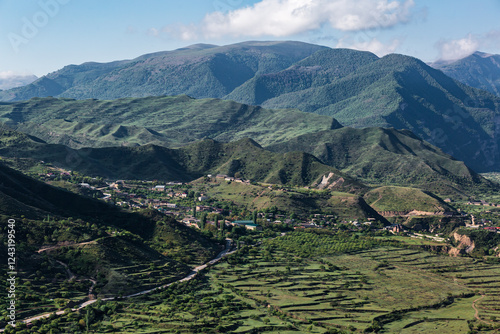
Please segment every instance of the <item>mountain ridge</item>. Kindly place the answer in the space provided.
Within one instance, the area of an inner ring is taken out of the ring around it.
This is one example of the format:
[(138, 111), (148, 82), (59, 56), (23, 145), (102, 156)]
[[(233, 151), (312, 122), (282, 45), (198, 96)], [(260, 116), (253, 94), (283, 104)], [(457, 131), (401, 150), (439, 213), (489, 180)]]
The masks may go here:
[(221, 98), (259, 105), (265, 108), (294, 108), (304, 111), (334, 117), (343, 125), (359, 128), (377, 126), (411, 130), (415, 134), (461, 160), (479, 172), (498, 171), (500, 166), (500, 97), (465, 85), (415, 58), (398, 54), (390, 54), (380, 58), (368, 52), (333, 48), (293, 41), (275, 42), (258, 42), (254, 41), (222, 46), (195, 47), (157, 53), (127, 61), (101, 64), (72, 65), (38, 80), (30, 86), (0, 93), (1, 100), (23, 100), (38, 95), (47, 95), (50, 89), (58, 96), (82, 99), (87, 98), (112, 99), (125, 96), (168, 95), (186, 94), (195, 98)]
[(406, 130), (375, 128), (358, 129), (346, 127), (302, 135), (284, 142), (264, 147), (252, 139), (246, 138), (227, 143), (206, 139), (175, 149), (149, 144), (140, 146), (73, 149), (60, 144), (49, 144), (19, 132), (4, 128), (0, 130), (0, 156), (40, 160), (53, 163), (60, 167), (81, 172), (87, 175), (102, 176), (113, 179), (138, 179), (188, 182), (208, 174), (225, 174), (253, 181), (281, 184), (317, 187), (322, 176), (332, 173), (336, 176), (330, 180), (327, 185), (340, 178), (344, 179), (342, 187), (357, 193), (366, 187), (355, 180), (373, 184), (395, 185), (416, 187), (442, 195), (465, 197), (480, 190), (488, 192), (496, 189), (494, 184), (481, 177), (462, 162), (455, 159)]
[(0, 103), (0, 120), (10, 127), (30, 134), (51, 143), (65, 144), (75, 148), (129, 145), (141, 145), (149, 142), (170, 147), (176, 147), (205, 138), (211, 138), (222, 141), (231, 141), (250, 136), (261, 144), (266, 145), (293, 137), (299, 134), (342, 127), (337, 121), (329, 116), (322, 116), (291, 109), (270, 110), (257, 106), (252, 106), (216, 99), (194, 99), (185, 95), (169, 97), (127, 98), (110, 101), (102, 100), (78, 100), (49, 98), (34, 98), (28, 101), (9, 103)]
[(424, 141), (408, 130), (402, 130), (382, 128), (365, 128), (361, 129), (346, 127), (334, 130), (327, 130), (315, 133), (302, 135), (283, 143), (274, 144), (266, 147), (269, 151), (278, 152), (286, 152), (292, 150), (298, 150), (307, 152), (317, 157), (324, 163), (334, 167), (367, 183), (418, 187), (439, 194), (461, 193), (462, 197), (468, 188), (483, 187), (487, 189), (493, 189), (491, 184), (461, 161), (455, 159), (436, 147)]
[(433, 67), (440, 70), (447, 75), (469, 86), (488, 91), (493, 94), (500, 96), (500, 55), (490, 54), (477, 51), (472, 54), (461, 59), (445, 62), (439, 61), (429, 64)]
[(252, 139), (246, 138), (231, 143), (221, 143), (209, 138), (177, 149), (172, 149), (151, 144), (135, 147), (84, 148), (77, 150), (58, 144), (47, 144), (35, 141), (21, 133), (5, 129), (0, 131), (0, 156), (16, 158), (26, 158), (45, 161), (66, 169), (74, 170), (92, 176), (99, 176), (114, 179), (132, 179), (188, 182), (209, 174), (225, 174), (259, 182), (288, 185), (307, 186), (317, 182), (323, 175), (331, 173), (335, 175), (331, 182), (341, 178), (345, 180), (336, 188), (357, 192), (366, 188), (363, 184), (330, 166), (325, 165), (312, 155), (302, 152), (275, 153), (265, 150)]

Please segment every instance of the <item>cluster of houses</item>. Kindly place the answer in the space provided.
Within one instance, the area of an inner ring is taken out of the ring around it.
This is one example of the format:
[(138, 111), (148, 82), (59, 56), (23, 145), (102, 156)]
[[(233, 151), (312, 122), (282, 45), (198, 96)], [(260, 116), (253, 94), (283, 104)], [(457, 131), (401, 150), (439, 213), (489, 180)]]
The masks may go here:
[[(250, 181), (239, 178), (232, 177), (224, 174), (217, 174), (215, 177), (217, 179), (222, 179), (229, 182), (236, 182), (241, 183), (250, 184)], [(210, 173), (208, 176), (207, 174), (207, 178), (211, 178), (213, 177)]]
[[(187, 206), (183, 206), (181, 200), (189, 197), (187, 192), (181, 188), (172, 186), (178, 186), (183, 184), (180, 182), (172, 182), (161, 185), (149, 186), (147, 189), (154, 192), (161, 192), (161, 199), (155, 198), (150, 198), (146, 195), (130, 193), (125, 192), (132, 187), (127, 187), (122, 179), (107, 185), (109, 189), (113, 189), (113, 196), (109, 193), (104, 193), (104, 200), (111, 201), (112, 198), (117, 205), (140, 209), (141, 208), (153, 208), (165, 214), (172, 215), (176, 217), (188, 226), (194, 226), (199, 227), (201, 220), (190, 215), (193, 209), (193, 205)], [(295, 229), (316, 228), (322, 228), (326, 226), (335, 226), (338, 222), (336, 216), (324, 214), (314, 214), (308, 219), (295, 220), (281, 214), (271, 213), (258, 213), (257, 218), (270, 224), (288, 224), (293, 225)], [(223, 210), (209, 205), (202, 204), (210, 198), (205, 194), (200, 194), (196, 199), (200, 204), (196, 205), (196, 212), (201, 213), (223, 214)], [(237, 221), (224, 220), (225, 226), (242, 226), (250, 230), (260, 230), (263, 228), (252, 221), (236, 220)], [(371, 225), (375, 218), (367, 218), (367, 221), (343, 221), (343, 223), (359, 229)], [(231, 182), (249, 183), (249, 181), (221, 174), (217, 174), (214, 178)], [(476, 221), (475, 225), (468, 225), (472, 228), (482, 228), (489, 231), (500, 233), (500, 228), (494, 227), (485, 227), (485, 221)], [(394, 233), (405, 232), (403, 225), (395, 224), (385, 227), (385, 229)], [(481, 202), (470, 202), (466, 204), (474, 205), (493, 205), (482, 200)], [(93, 188), (89, 183), (80, 183), (79, 186), (83, 188)], [(206, 224), (211, 225), (215, 225), (214, 221), (207, 221)], [(207, 175), (208, 178), (213, 178), (213, 175)]]
[(500, 207), (500, 204), (492, 203), (482, 200), (480, 201), (470, 201), (466, 203), (467, 205), (484, 206)]
[[(262, 231), (262, 226), (256, 224), (252, 221), (236, 220), (237, 221), (224, 220), (219, 222), (219, 224), (223, 224), (227, 227), (228, 226), (240, 226), (244, 227), (248, 230)], [(189, 216), (182, 219), (182, 223), (183, 223), (188, 226), (197, 227), (195, 228), (200, 228), (200, 220), (192, 216)], [(215, 226), (216, 228), (220, 227), (215, 225), (215, 221), (207, 221), (206, 224)]]

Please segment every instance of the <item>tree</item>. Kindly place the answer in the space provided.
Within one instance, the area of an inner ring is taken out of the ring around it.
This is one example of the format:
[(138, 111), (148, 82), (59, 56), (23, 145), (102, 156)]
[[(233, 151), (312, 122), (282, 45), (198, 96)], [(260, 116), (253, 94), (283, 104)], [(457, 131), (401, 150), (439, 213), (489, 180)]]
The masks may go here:
[(203, 213), (201, 217), (201, 229), (204, 229), (206, 227), (207, 219), (207, 214), (205, 213)]

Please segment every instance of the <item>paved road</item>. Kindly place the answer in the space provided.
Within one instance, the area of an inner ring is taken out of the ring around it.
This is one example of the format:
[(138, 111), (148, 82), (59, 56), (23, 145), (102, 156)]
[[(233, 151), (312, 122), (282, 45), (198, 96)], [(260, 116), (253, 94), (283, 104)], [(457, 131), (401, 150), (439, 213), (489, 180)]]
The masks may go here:
[[(214, 264), (221, 260), (225, 256), (233, 253), (237, 250), (230, 251), (232, 240), (230, 239), (226, 239), (225, 249), (218, 254), (215, 258), (208, 262), (202, 265), (195, 267), (189, 274), (189, 275), (177, 281), (161, 286), (122, 297), (121, 299), (134, 297), (147, 294), (158, 290), (163, 289), (175, 283), (188, 281), (194, 278), (199, 272), (203, 270), (210, 265)], [(53, 312), (47, 313), (33, 317), (28, 318), (20, 321), (25, 323), (29, 323), (39, 319), (51, 317), (49, 316), (55, 313)], [(76, 311), (84, 308), (98, 301), (98, 299), (93, 299), (85, 302), (72, 309), (72, 311)], [(107, 301), (114, 300), (118, 297), (110, 297), (101, 299), (103, 301)], [(54, 314), (59, 315), (63, 315), (65, 311), (58, 311)], [(0, 329), (0, 332), (4, 332), (4, 329)]]

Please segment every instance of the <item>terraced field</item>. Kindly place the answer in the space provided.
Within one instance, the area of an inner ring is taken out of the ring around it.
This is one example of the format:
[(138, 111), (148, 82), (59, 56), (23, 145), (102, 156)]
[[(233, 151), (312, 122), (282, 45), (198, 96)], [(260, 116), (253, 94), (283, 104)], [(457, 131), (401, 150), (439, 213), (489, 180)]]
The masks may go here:
[[(228, 264), (217, 266), (212, 275), (216, 281), (230, 287), (237, 295), (244, 296), (261, 304), (267, 305), (287, 317), (314, 324), (325, 329), (338, 328), (364, 330), (375, 325), (381, 326), (388, 319), (392, 319), (392, 314), (402, 311), (422, 309), (448, 303), (454, 306), (463, 297), (472, 293), (466, 285), (435, 272), (439, 268), (453, 268), (458, 270), (467, 264), (468, 260), (448, 258), (418, 251), (394, 248), (384, 248), (346, 255), (326, 257), (319, 259), (305, 259), (290, 256), (283, 252), (271, 252), (273, 259), (270, 261), (258, 255), (250, 258), (248, 263), (234, 267)], [(474, 310), (468, 302), (469, 313), (453, 321), (467, 327), (467, 320), (473, 319)], [(447, 260), (445, 265), (441, 265), (443, 260)]]
[[(246, 246), (219, 263), (209, 268), (192, 281), (173, 285), (161, 292), (116, 302), (95, 303), (90, 310), (95, 314), (91, 328), (98, 332), (143, 333), (336, 333), (370, 332), (391, 333), (496, 333), (500, 327), (500, 263), (495, 260), (486, 261), (465, 257), (452, 257), (429, 252), (412, 243), (395, 242), (393, 238), (382, 239), (352, 235), (347, 239), (338, 234), (296, 231), (253, 247)], [(71, 321), (86, 318), (83, 313)], [(102, 313), (103, 307), (113, 311)]]

